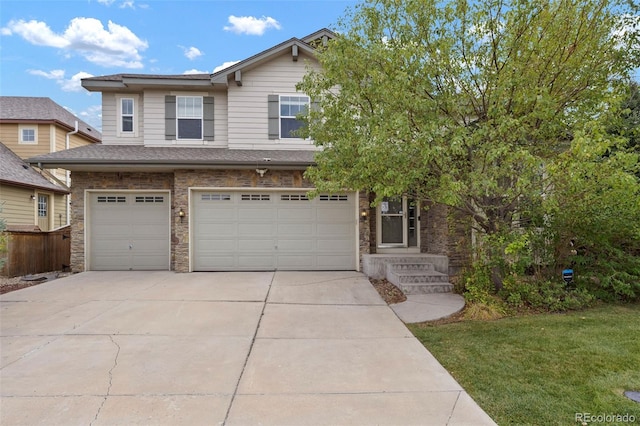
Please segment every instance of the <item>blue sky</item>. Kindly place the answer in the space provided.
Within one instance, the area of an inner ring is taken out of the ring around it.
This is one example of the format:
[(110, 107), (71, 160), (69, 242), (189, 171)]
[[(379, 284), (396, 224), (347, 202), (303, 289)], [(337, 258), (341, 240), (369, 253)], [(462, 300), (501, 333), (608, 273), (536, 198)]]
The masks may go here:
[(101, 99), (99, 93), (89, 93), (80, 86), (80, 79), (84, 77), (124, 73), (177, 74), (192, 72), (209, 73), (225, 63), (242, 60), (293, 37), (303, 37), (325, 27), (333, 29), (345, 10), (356, 5), (356, 0), (294, 0), (284, 1), (202, 0), (198, 1), (154, 0), (81, 0), (59, 1), (0, 0), (0, 96), (44, 96), (50, 98), (93, 126), (100, 128)]

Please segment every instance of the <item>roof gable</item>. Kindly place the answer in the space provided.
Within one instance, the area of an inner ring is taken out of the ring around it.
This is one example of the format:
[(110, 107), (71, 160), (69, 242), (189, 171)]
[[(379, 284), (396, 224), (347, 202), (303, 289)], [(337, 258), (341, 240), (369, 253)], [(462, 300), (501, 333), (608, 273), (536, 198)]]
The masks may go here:
[(30, 97), (8, 96), (0, 96), (0, 121), (9, 122), (53, 122), (62, 126), (71, 131), (75, 129), (75, 122), (78, 121), (78, 129), (81, 134), (93, 142), (100, 142), (101, 138), (101, 133), (87, 123), (75, 116), (64, 108), (56, 103), (48, 97)]
[(0, 182), (20, 186), (44, 189), (60, 193), (68, 193), (68, 190), (49, 181), (37, 172), (7, 147), (0, 142)]
[(89, 91), (115, 90), (136, 87), (148, 87), (153, 86), (190, 88), (208, 86), (227, 86), (229, 81), (235, 81), (240, 85), (242, 72), (255, 68), (277, 56), (289, 51), (292, 56), (292, 60), (296, 61), (300, 53), (304, 52), (312, 56), (316, 55), (316, 46), (320, 43), (325, 43), (330, 39), (334, 38), (338, 35), (325, 28), (302, 38), (292, 38), (223, 69), (212, 74), (159, 75), (155, 74), (118, 74), (86, 78), (82, 80), (82, 86)]

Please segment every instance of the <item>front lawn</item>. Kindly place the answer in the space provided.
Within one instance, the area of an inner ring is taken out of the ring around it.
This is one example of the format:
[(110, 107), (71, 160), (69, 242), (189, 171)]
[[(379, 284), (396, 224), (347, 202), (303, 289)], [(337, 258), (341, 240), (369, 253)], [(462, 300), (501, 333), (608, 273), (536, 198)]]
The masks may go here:
[[(545, 425), (560, 424), (565, 425), (576, 424), (577, 413), (589, 413), (593, 425), (598, 416), (605, 415), (600, 420), (619, 420), (605, 424), (629, 424), (628, 418), (636, 419), (633, 424), (640, 423), (640, 404), (623, 397), (624, 390), (640, 391), (640, 304), (622, 306), (609, 305), (566, 314), (549, 314), (510, 318), (488, 322), (470, 321), (438, 325), (420, 324), (408, 326), (424, 345), (458, 381), (487, 413), (500, 425), (521, 425), (526, 424)], [(583, 414), (582, 419), (589, 419)]]

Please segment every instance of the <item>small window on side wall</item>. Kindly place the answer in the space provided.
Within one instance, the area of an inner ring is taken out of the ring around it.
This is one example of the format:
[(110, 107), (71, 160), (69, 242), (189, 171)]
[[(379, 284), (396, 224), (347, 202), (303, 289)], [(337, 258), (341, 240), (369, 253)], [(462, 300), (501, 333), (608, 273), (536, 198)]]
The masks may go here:
[(22, 144), (37, 144), (37, 127), (20, 126), (19, 131), (19, 142)]

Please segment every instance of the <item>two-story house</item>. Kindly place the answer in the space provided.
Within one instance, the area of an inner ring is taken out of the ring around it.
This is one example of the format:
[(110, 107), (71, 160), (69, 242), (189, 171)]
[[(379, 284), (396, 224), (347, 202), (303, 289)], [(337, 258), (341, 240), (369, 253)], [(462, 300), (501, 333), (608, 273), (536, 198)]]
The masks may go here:
[[(98, 143), (101, 139), (100, 132), (81, 120), (49, 98), (38, 97), (0, 96), (0, 142), (18, 157), (23, 159), (47, 153), (62, 151), (66, 149)], [(0, 188), (0, 202), (2, 206), (0, 217), (4, 218), (9, 226), (30, 227), (36, 226), (45, 231), (69, 224), (68, 188), (70, 184), (69, 171), (62, 169), (40, 170), (41, 179), (34, 178), (35, 171), (24, 171), (14, 170), (10, 173), (8, 164), (17, 162), (7, 151), (3, 150), (3, 161), (6, 178)], [(46, 178), (50, 183), (42, 183)]]
[(103, 143), (32, 158), (31, 162), (47, 167), (72, 170), (72, 270), (175, 270), (180, 272), (226, 270), (360, 270), (362, 256), (374, 253), (426, 253), (445, 254), (451, 245), (447, 232), (436, 224), (446, 222), (446, 213), (438, 208), (425, 209), (405, 199), (391, 200), (371, 209), (369, 194), (355, 190), (306, 198), (312, 184), (303, 177), (306, 169), (313, 166), (315, 146), (311, 140), (299, 138), (295, 131), (301, 124), (296, 115), (310, 107), (310, 98), (295, 88), (309, 67), (318, 67), (314, 47), (336, 35), (325, 29), (302, 38), (293, 38), (211, 75), (159, 75), (119, 74), (83, 79), (83, 88), (102, 93), (103, 119)]

